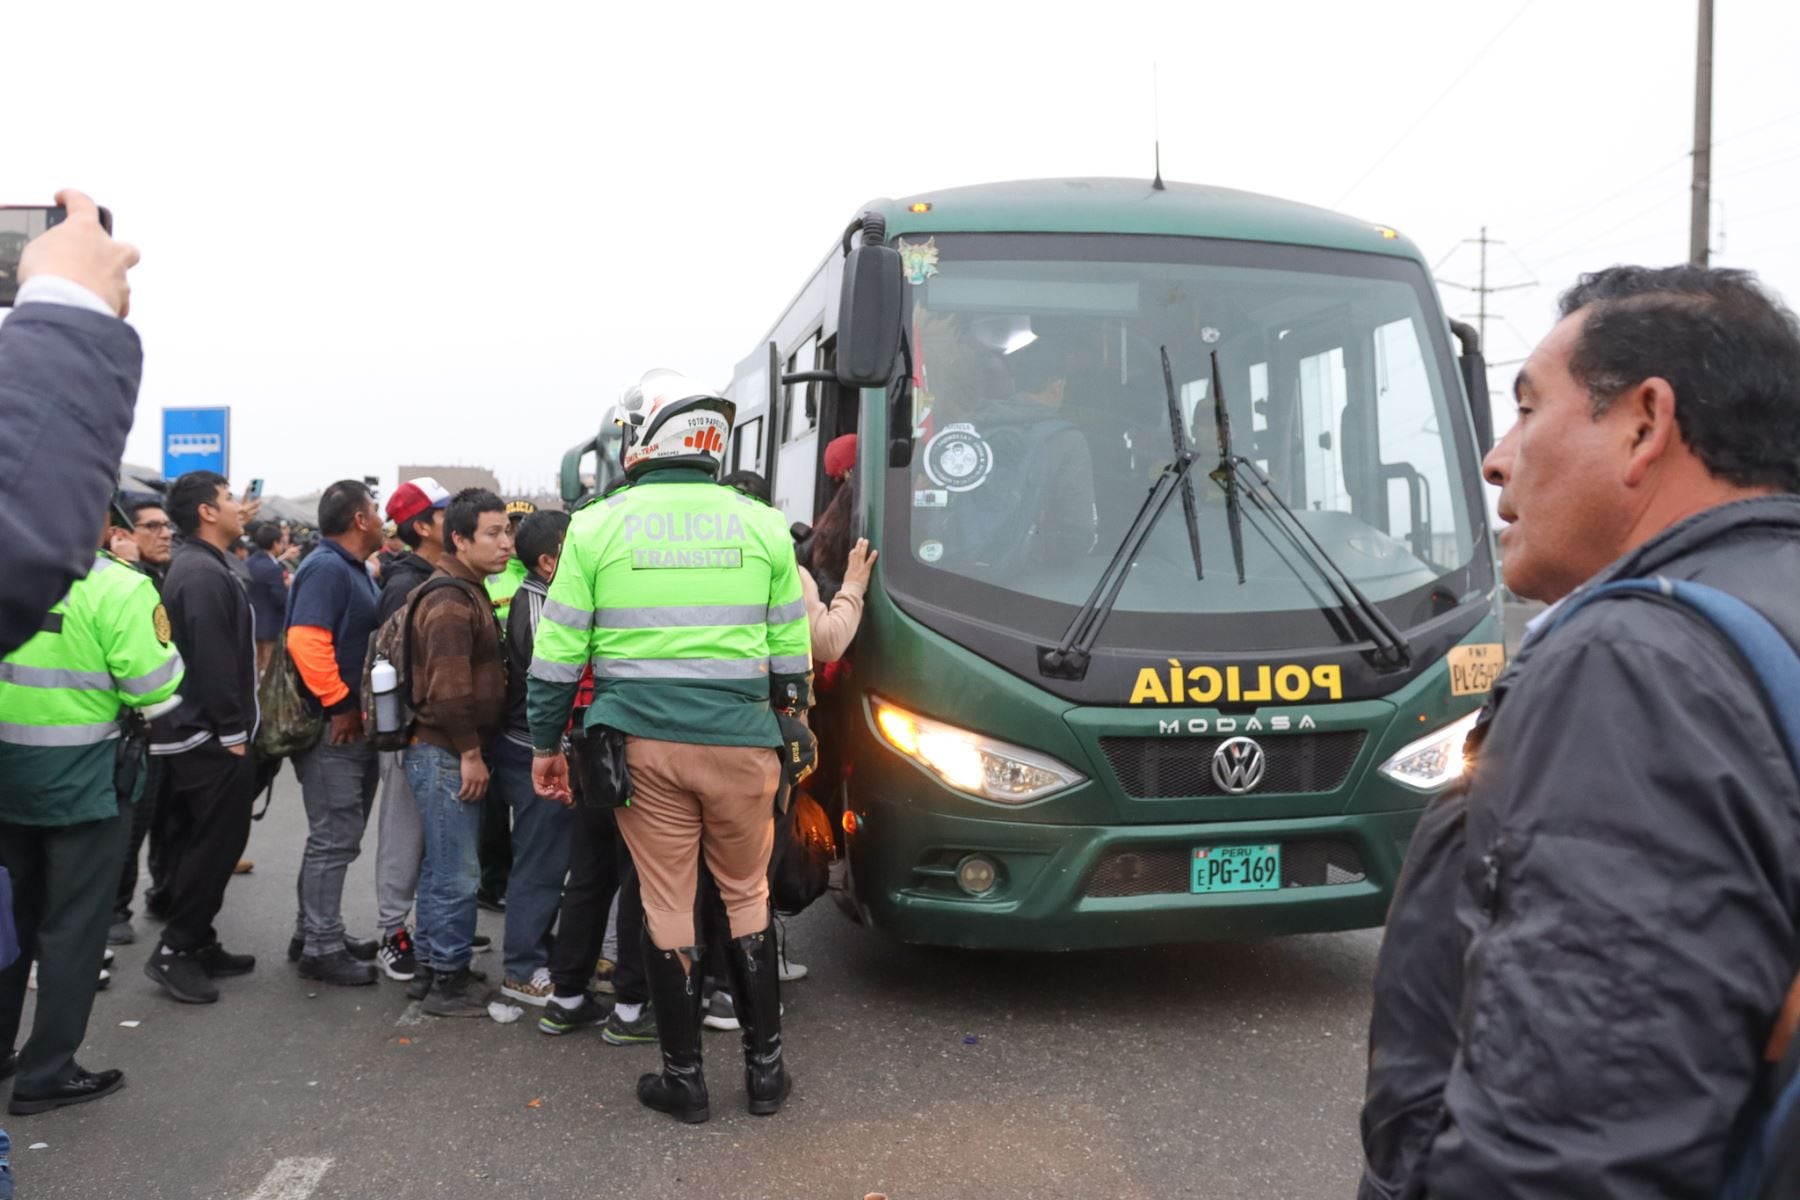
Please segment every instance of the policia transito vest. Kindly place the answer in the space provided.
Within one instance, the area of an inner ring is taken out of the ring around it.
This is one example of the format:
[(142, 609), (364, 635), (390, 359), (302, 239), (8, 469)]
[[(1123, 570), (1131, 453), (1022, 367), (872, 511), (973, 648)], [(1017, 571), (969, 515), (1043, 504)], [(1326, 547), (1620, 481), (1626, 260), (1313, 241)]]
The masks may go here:
[(538, 627), (527, 696), (533, 746), (547, 751), (558, 746), (583, 669), (592, 664), (596, 692), (585, 723), (661, 741), (774, 748), (782, 741), (770, 701), (791, 684), (804, 688), (811, 669), (809, 631), (791, 536), (779, 511), (716, 483), (707, 471), (675, 468), (648, 472), (630, 488), (591, 502), (573, 515)]
[(47, 615), (39, 632), (0, 664), (0, 821), (32, 825), (61, 826), (108, 818), (120, 812), (114, 776), (124, 716), (162, 703), (176, 694), (185, 670), (152, 580), (102, 551), (91, 569)]

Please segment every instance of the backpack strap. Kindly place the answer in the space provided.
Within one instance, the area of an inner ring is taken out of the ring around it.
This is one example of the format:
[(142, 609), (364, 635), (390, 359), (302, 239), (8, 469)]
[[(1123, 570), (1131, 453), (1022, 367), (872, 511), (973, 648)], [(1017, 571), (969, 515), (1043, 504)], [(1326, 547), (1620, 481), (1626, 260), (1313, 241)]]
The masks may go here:
[(397, 682), (409, 705), (415, 703), (412, 682), (412, 672), (414, 659), (413, 640), (417, 607), (428, 592), (447, 586), (463, 590), (481, 613), (486, 602), (485, 594), (476, 597), (474, 585), (453, 576), (443, 575), (429, 578), (413, 590), (407, 597), (405, 609), (405, 622), (402, 635), (405, 651), (405, 678)]
[(1709, 585), (1660, 577), (1649, 579), (1626, 579), (1609, 582), (1580, 595), (1557, 614), (1551, 628), (1558, 627), (1591, 602), (1611, 596), (1638, 594), (1670, 599), (1704, 617), (1733, 646), (1759, 684), (1771, 709), (1771, 716), (1796, 772), (1800, 775), (1800, 653), (1759, 611), (1740, 599)]

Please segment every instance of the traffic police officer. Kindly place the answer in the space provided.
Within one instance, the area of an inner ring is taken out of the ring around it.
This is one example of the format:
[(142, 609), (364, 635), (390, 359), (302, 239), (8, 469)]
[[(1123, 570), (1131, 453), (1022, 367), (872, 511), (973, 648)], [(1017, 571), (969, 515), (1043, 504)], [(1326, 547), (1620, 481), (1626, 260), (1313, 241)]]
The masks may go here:
[(750, 1113), (776, 1113), (792, 1086), (782, 1062), (776, 947), (770, 924), (767, 872), (773, 843), (772, 804), (782, 777), (780, 712), (803, 711), (810, 700), (809, 632), (791, 537), (780, 512), (715, 483), (736, 410), (732, 402), (675, 372), (651, 371), (627, 395), (623, 465), (630, 485), (575, 512), (541, 618), (527, 694), (539, 794), (568, 799), (568, 765), (560, 748), (575, 689), (591, 663), (595, 690), (585, 729), (622, 732), (631, 799), (617, 820), (639, 872), (646, 920), (646, 973), (661, 1044), (663, 1069), (639, 1079), (639, 1102), (690, 1123), (709, 1116), (700, 1052), (701, 982), (694, 915), (699, 855), (704, 853), (730, 916), (728, 963), (743, 1029)]
[[(8, 1111), (24, 1115), (100, 1098), (122, 1085), (122, 1071), (88, 1072), (73, 1060), (87, 1029), (130, 823), (127, 812), (141, 786), (145, 720), (175, 705), (184, 668), (153, 581), (107, 553), (98, 552), (89, 571), (47, 615), (38, 633), (0, 663), (0, 861), (11, 875), (20, 956), (0, 977), (0, 1076), (17, 1074)], [(20, 1024), (29, 968), (38, 962), (38, 1002), (31, 1036), (16, 1056), (12, 1048)]]

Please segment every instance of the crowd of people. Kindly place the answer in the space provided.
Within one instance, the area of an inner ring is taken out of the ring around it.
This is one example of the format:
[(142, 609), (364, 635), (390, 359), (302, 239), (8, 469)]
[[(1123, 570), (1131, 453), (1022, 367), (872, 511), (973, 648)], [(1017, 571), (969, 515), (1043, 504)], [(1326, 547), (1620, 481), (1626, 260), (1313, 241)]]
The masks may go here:
[[(257, 969), (257, 956), (224, 947), (216, 927), (232, 876), (255, 865), (243, 857), (257, 799), (290, 764), (308, 824), (286, 956), (300, 980), (343, 988), (372, 985), (385, 975), (432, 1017), (481, 1017), (540, 1008), (547, 1035), (597, 1028), (614, 1046), (662, 1041), (667, 1065), (643, 1095), (684, 1120), (704, 1119), (704, 1095), (696, 1100), (699, 1026), (744, 1030), (753, 1111), (772, 1112), (785, 1094), (776, 988), (808, 970), (790, 960), (773, 923), (767, 878), (787, 780), (772, 748), (781, 742), (769, 690), (611, 678), (566, 590), (581, 592), (580, 612), (609, 612), (589, 581), (591, 538), (576, 552), (580, 567), (562, 570), (572, 515), (471, 488), (453, 495), (429, 476), (401, 481), (383, 505), (361, 480), (335, 482), (321, 493), (314, 533), (256, 519), (258, 504), (212, 471), (120, 492), (73, 606), (104, 580), (116, 593), (128, 580), (149, 670), (122, 677), (116, 699), (143, 716), (133, 737), (88, 764), (110, 769), (91, 807), (111, 806), (103, 841), (56, 865), (49, 908), (24, 914), (40, 997), (12, 1112), (48, 1109), (104, 1097), (123, 1083), (122, 1070), (90, 1072), (73, 1063), (96, 990), (108, 986), (112, 952), (140, 932), (134, 905), (160, 927), (144, 972), (175, 1002), (218, 1003), (223, 981)], [(651, 493), (658, 482), (701, 483), (709, 502), (745, 522), (764, 571), (718, 573), (742, 589), (757, 618), (734, 631), (753, 676), (766, 662), (803, 719), (814, 660), (837, 661), (848, 652), (875, 554), (846, 538), (855, 435), (829, 453), (840, 496), (815, 531), (789, 530), (752, 472), (718, 479), (718, 460), (663, 453), (631, 464), (631, 489)], [(633, 734), (629, 807), (578, 802), (582, 772), (564, 770), (549, 784), (536, 761), (564, 760), (590, 723)], [(361, 938), (345, 926), (346, 874), (374, 822), (377, 929)], [(376, 728), (370, 679), (377, 665), (398, 668), (407, 725)], [(672, 731), (708, 745), (730, 769), (697, 782), (674, 769)], [(475, 931), (480, 907), (504, 913), (496, 979), (474, 965), (489, 940)], [(735, 803), (727, 834), (679, 814), (721, 789)], [(282, 687), (316, 729), (298, 748), (280, 742)], [(722, 424), (724, 401), (685, 381), (658, 402), (686, 401)], [(540, 632), (566, 654), (570, 671), (547, 669)], [(84, 917), (65, 926), (50, 910), (78, 906)], [(684, 596), (719, 582), (686, 578)]]

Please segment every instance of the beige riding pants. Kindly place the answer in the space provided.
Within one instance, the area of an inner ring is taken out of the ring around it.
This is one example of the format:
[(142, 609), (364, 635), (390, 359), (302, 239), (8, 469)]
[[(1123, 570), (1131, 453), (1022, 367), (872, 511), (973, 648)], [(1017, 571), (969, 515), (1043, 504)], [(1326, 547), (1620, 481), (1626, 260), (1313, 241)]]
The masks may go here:
[(696, 945), (695, 908), (699, 863), (702, 852), (723, 897), (733, 938), (760, 932), (768, 926), (768, 871), (774, 837), (772, 805), (780, 777), (780, 760), (773, 749), (676, 743), (629, 736), (625, 747), (632, 788), (631, 803), (617, 812), (617, 823), (637, 867), (647, 928), (654, 946), (668, 951)]

